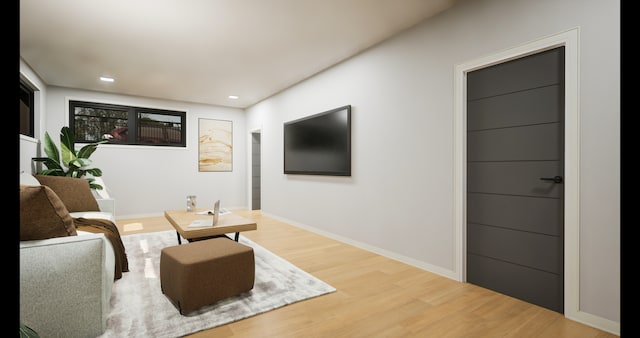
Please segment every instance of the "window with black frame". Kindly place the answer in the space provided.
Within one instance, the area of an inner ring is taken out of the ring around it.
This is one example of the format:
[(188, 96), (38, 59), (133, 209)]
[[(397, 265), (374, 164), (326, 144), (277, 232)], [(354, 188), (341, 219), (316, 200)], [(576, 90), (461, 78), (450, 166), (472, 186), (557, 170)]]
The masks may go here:
[(34, 137), (34, 90), (22, 80), (20, 80), (19, 98), (20, 120), (20, 134), (31, 137)]
[(153, 146), (167, 146), (186, 147), (186, 112), (99, 103), (80, 101), (69, 101), (70, 128), (74, 131), (77, 143), (89, 143), (106, 140), (114, 144), (123, 144)]

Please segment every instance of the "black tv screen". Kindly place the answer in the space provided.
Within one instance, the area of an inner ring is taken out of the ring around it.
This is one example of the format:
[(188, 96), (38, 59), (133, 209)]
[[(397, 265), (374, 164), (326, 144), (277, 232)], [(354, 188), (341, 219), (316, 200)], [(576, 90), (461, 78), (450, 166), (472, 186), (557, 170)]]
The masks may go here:
[(284, 123), (284, 174), (324, 175), (341, 176), (351, 176), (351, 106), (349, 105)]

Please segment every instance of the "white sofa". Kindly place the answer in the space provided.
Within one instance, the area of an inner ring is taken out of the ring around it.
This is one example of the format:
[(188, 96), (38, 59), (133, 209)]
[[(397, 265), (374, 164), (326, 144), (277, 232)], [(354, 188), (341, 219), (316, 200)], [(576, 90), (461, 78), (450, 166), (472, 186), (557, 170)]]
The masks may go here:
[[(115, 253), (110, 241), (102, 234), (79, 231), (77, 236), (58, 237), (41, 240), (20, 241), (19, 248), (20, 280), (20, 322), (32, 328), (42, 337), (97, 337), (105, 331), (115, 271)], [(72, 217), (101, 218), (115, 221), (114, 200), (97, 199), (100, 211), (70, 213)], [(36, 178), (28, 174), (20, 174), (20, 184), (29, 185), (41, 185)]]

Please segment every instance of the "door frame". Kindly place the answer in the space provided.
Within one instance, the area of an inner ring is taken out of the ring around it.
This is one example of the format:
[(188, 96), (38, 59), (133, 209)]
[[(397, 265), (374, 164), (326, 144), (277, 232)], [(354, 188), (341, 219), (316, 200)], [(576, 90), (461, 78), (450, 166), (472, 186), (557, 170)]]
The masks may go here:
[[(256, 129), (248, 131), (248, 143), (247, 141), (248, 147), (248, 180), (248, 197), (247, 204), (249, 210), (252, 210), (253, 196), (253, 158), (252, 153), (253, 141), (252, 137), (254, 133), (260, 134), (261, 136), (260, 140), (261, 156), (262, 158), (262, 127)], [(262, 165), (260, 165), (260, 176), (262, 177), (262, 171)], [(260, 202), (262, 206), (262, 193), (260, 198), (261, 200)], [(263, 181), (261, 177), (261, 182)]]
[(578, 321), (580, 285), (579, 280), (579, 165), (579, 71), (579, 27), (556, 34), (455, 66), (454, 75), (454, 195), (454, 236), (455, 240), (454, 269), (457, 280), (466, 282), (466, 224), (467, 220), (466, 203), (466, 154), (467, 115), (466, 106), (466, 74), (472, 71), (562, 46), (565, 46), (565, 74), (564, 155), (564, 316)]

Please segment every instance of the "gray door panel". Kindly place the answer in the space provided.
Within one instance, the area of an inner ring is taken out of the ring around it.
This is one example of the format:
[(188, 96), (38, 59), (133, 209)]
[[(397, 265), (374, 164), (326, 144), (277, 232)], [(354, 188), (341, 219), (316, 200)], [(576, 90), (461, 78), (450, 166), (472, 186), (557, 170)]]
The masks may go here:
[(489, 225), (498, 227), (537, 233), (555, 236), (562, 236), (562, 203), (560, 199), (545, 198), (518, 196), (509, 196), (493, 194), (468, 193), (467, 220), (470, 223)]
[(562, 176), (562, 169), (559, 161), (523, 161), (521, 162), (472, 162), (467, 164), (467, 189), (469, 193), (479, 192), (486, 193), (525, 196), (560, 198), (562, 195), (562, 189), (563, 185), (552, 183), (540, 180), (540, 178), (547, 177)]
[(519, 265), (472, 254), (468, 254), (467, 271), (468, 279), (474, 280), (474, 284), (482, 286), (543, 307), (557, 311), (562, 311), (563, 306), (562, 279), (558, 274), (549, 273), (524, 267)]
[(468, 161), (512, 161), (535, 160), (559, 160), (561, 156), (561, 152), (557, 145), (562, 135), (559, 123), (552, 123), (517, 127), (474, 131), (468, 133)]
[(467, 229), (468, 235), (474, 237), (475, 240), (470, 242), (467, 247), (468, 253), (493, 258), (507, 262), (524, 266), (528, 268), (540, 270), (553, 273), (560, 274), (562, 267), (558, 259), (561, 255), (558, 251), (561, 247), (556, 236), (551, 236), (529, 232), (508, 229), (491, 226), (469, 223)]
[(468, 131), (536, 124), (558, 122), (562, 120), (563, 105), (561, 92), (562, 88), (557, 85), (552, 86), (537, 88), (521, 92), (517, 92), (510, 95), (502, 95), (468, 102), (467, 107), (468, 112), (467, 117)]
[(466, 207), (467, 227), (467, 281), (559, 312), (563, 312), (564, 296), (564, 184), (545, 179), (564, 176), (564, 47), (554, 49), (471, 72), (467, 76), (467, 203)]
[(558, 84), (558, 74), (562, 74), (564, 54), (560, 53), (556, 50), (551, 50), (503, 63), (474, 72), (472, 76), (467, 76), (467, 100), (472, 100), (511, 93), (520, 92), (537, 88)]

